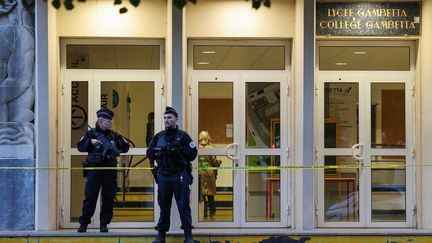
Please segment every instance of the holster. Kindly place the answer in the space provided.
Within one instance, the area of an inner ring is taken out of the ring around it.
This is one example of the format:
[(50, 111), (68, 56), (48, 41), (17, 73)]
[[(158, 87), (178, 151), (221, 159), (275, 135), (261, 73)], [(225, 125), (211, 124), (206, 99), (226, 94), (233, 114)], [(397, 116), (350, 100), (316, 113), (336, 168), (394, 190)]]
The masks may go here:
[(152, 173), (154, 177), (154, 179), (157, 185), (158, 182), (157, 179), (158, 168), (154, 166), (151, 170)]

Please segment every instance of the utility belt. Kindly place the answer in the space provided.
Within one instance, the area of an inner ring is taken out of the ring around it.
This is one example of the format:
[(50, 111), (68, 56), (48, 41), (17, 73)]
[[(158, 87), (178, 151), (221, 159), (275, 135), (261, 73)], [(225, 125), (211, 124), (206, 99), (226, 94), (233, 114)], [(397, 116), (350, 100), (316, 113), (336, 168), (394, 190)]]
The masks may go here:
[(193, 182), (193, 177), (191, 168), (183, 167), (176, 168), (164, 167), (160, 166), (158, 167), (154, 167), (152, 170), (156, 183), (158, 183), (157, 176), (158, 174), (166, 176), (170, 176), (178, 174), (185, 172), (189, 175), (190, 179), (189, 180), (189, 184), (192, 184)]
[(89, 153), (87, 156), (86, 160), (85, 160), (87, 164), (90, 164), (96, 166), (100, 166), (110, 164), (117, 164), (117, 159), (113, 157), (108, 157), (110, 158), (105, 157), (104, 159), (103, 153)]
[[(82, 166), (83, 168), (90, 167), (111, 167), (116, 168), (117, 166), (117, 161), (111, 162), (96, 162), (98, 163), (92, 162), (88, 162), (87, 160), (83, 160), (85, 161), (82, 161)], [(88, 170), (82, 170), (82, 174), (84, 178), (88, 175), (87, 174)]]
[(182, 168), (173, 168), (162, 167), (158, 168), (158, 174), (161, 174), (165, 176), (168, 176), (181, 173), (181, 172), (185, 170)]

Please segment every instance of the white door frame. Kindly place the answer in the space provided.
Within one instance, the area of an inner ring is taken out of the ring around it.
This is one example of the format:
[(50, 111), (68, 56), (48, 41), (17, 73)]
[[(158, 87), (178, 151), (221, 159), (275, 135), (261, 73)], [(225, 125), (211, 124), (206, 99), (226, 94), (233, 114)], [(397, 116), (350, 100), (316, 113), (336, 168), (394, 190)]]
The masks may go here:
[[(70, 203), (71, 195), (70, 191), (71, 175), (71, 170), (66, 169), (71, 167), (71, 156), (76, 155), (87, 155), (87, 153), (81, 153), (75, 148), (71, 148), (70, 140), (71, 136), (70, 121), (71, 107), (71, 83), (74, 81), (84, 81), (88, 82), (88, 124), (93, 125), (97, 119), (95, 113), (100, 107), (100, 102), (101, 82), (121, 81), (134, 82), (154, 82), (154, 125), (155, 131), (161, 130), (163, 127), (162, 115), (165, 107), (164, 100), (163, 84), (164, 76), (164, 65), (163, 50), (164, 46), (162, 41), (140, 40), (102, 40), (80, 39), (63, 40), (61, 44), (61, 60), (62, 104), (62, 110), (59, 117), (59, 131), (62, 155), (59, 167), (66, 168), (65, 170), (60, 171), (59, 176), (61, 192), (59, 194), (61, 206), (60, 228), (75, 228), (79, 226), (78, 222), (70, 222)], [(121, 70), (107, 69), (66, 69), (66, 44), (86, 44), (101, 45), (105, 44), (116, 45), (122, 44), (129, 45), (160, 45), (160, 69), (156, 70), (135, 70), (125, 69)], [(111, 227), (120, 228), (132, 228), (153, 227), (157, 220), (159, 213), (159, 209), (156, 199), (154, 201), (154, 220), (151, 222), (111, 222)], [(88, 228), (96, 228), (99, 226), (100, 196), (99, 198), (95, 213)], [(142, 156), (146, 154), (146, 148), (132, 148), (127, 152), (122, 155), (131, 155)], [(154, 198), (156, 198), (157, 184), (154, 184)]]
[[(324, 206), (324, 171), (320, 170), (316, 172), (317, 188), (317, 204), (318, 214), (317, 219), (318, 227), (415, 227), (415, 213), (413, 209), (415, 208), (415, 171), (413, 166), (415, 163), (413, 152), (415, 148), (414, 131), (414, 99), (412, 90), (414, 90), (414, 77), (415, 63), (414, 65), (415, 46), (414, 42), (344, 42), (328, 41), (330, 42), (318, 42), (318, 46), (410, 46), (410, 71), (320, 71), (318, 66), (319, 58), (317, 53), (316, 76), (317, 84), (316, 82), (317, 95), (315, 99), (316, 115), (316, 143), (317, 159), (316, 164), (320, 165), (324, 165), (323, 159), (326, 154), (336, 155), (351, 156), (351, 148), (330, 149), (324, 149), (324, 82), (331, 82), (357, 83), (359, 88), (359, 142), (364, 144), (362, 157), (364, 157), (364, 165), (367, 166), (371, 165), (370, 157), (376, 155), (398, 155), (405, 156), (406, 160), (406, 222), (372, 222), (371, 215), (371, 168), (359, 168), (359, 193), (360, 195), (359, 222), (324, 222), (324, 215), (325, 211)], [(377, 149), (371, 148), (370, 125), (371, 118), (370, 113), (371, 83), (401, 83), (405, 84), (406, 147), (403, 149)]]
[[(280, 133), (285, 135), (288, 134), (288, 88), (287, 84), (289, 76), (284, 72), (275, 72), (245, 71), (240, 74), (232, 71), (218, 72), (207, 72), (199, 71), (191, 75), (189, 107), (191, 111), (198, 111), (198, 83), (217, 82), (225, 83), (229, 82), (233, 84), (233, 111), (234, 115), (233, 128), (233, 143), (239, 144), (236, 155), (239, 159), (233, 161), (233, 165), (237, 165), (241, 168), (245, 166), (245, 156), (252, 155), (280, 155), (281, 166), (288, 166), (288, 136), (281, 136), (281, 148), (246, 148), (245, 143), (246, 118), (245, 95), (245, 84), (252, 82), (275, 82), (280, 84), (280, 89), (281, 93), (280, 97), (281, 107), (280, 111), (281, 123)], [(234, 186), (233, 191), (233, 202), (233, 222), (198, 222), (198, 213), (193, 213), (193, 223), (198, 227), (287, 227), (291, 221), (288, 217), (289, 188), (281, 186), (281, 203), (280, 222), (246, 222), (246, 211), (244, 205), (246, 205), (245, 187), (246, 177), (245, 170), (237, 170), (233, 169), (233, 182)], [(191, 112), (190, 116), (191, 126), (191, 135), (196, 141), (198, 136), (198, 112)], [(221, 148), (203, 149), (199, 148), (199, 154), (225, 156), (225, 149)], [(192, 193), (192, 210), (198, 210), (198, 183), (194, 183)], [(287, 170), (281, 170), (280, 178), (280, 185), (288, 185), (288, 176), (289, 174)], [(196, 171), (194, 171), (195, 178), (198, 178)]]

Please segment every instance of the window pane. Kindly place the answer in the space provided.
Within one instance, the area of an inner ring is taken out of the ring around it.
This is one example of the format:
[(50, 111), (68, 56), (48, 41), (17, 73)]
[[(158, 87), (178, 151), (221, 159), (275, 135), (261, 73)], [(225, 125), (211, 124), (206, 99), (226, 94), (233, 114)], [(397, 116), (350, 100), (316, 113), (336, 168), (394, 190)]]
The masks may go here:
[(232, 222), (234, 214), (233, 211), (233, 170), (220, 170), (214, 169), (217, 167), (213, 161), (220, 161), (215, 163), (220, 165), (222, 167), (233, 167), (232, 160), (226, 158), (226, 156), (217, 156), (201, 155), (198, 157), (199, 163), (199, 213), (198, 218), (200, 222)]
[(389, 83), (373, 83), (371, 86), (371, 148), (405, 148), (405, 90), (405, 84)]
[(351, 148), (353, 145), (358, 143), (358, 104), (359, 100), (358, 93), (358, 84), (354, 83), (325, 83), (324, 98), (324, 134), (325, 132), (324, 140), (325, 148)]
[[(147, 142), (154, 136), (154, 122), (150, 117), (154, 117), (154, 82), (148, 82), (140, 81), (136, 82), (128, 81), (103, 81), (101, 84), (101, 107), (112, 109), (115, 114), (113, 121), (113, 129), (117, 132), (128, 138), (133, 142), (132, 147), (136, 147), (140, 148), (147, 147)], [(150, 130), (148, 134), (146, 133)]]
[(67, 45), (67, 68), (70, 69), (159, 69), (160, 65), (160, 46), (156, 45)]
[(280, 148), (280, 84), (271, 82), (250, 82), (246, 84), (246, 126), (247, 130), (246, 143), (246, 148)]
[(233, 142), (233, 86), (232, 82), (214, 83), (200, 82), (199, 85), (199, 131), (207, 131), (212, 140), (212, 146), (218, 148), (224, 148)]
[[(77, 144), (80, 139), (84, 135), (87, 130), (88, 116), (88, 81), (72, 81), (71, 84), (71, 147), (76, 149)], [(89, 124), (92, 126), (95, 124)]]
[(320, 70), (383, 70), (406, 71), (410, 70), (410, 51), (408, 46), (377, 46), (373, 47), (347, 46), (321, 46), (319, 49), (319, 66)]
[[(324, 194), (325, 206), (325, 222), (359, 222), (359, 210), (360, 204), (358, 187), (359, 179), (359, 169), (355, 168), (338, 168), (334, 169), (330, 168), (325, 170), (325, 177), (324, 186), (325, 190)], [(348, 156), (325, 156), (325, 165), (328, 166), (332, 165), (353, 166), (357, 165), (357, 161)]]
[[(251, 222), (279, 222), (281, 219), (280, 174), (280, 170), (255, 170), (246, 172), (246, 221)], [(280, 157), (272, 155), (251, 155), (253, 156), (246, 156), (247, 166), (261, 167), (274, 166), (280, 166)]]
[[(392, 221), (402, 222), (406, 221), (406, 173), (405, 166), (406, 162), (404, 156), (372, 156), (371, 185), (371, 189), (372, 197), (371, 201), (372, 207), (372, 221), (377, 222), (394, 222)], [(391, 168), (387, 168), (385, 168), (391, 166), (398, 165), (401, 167)], [(383, 167), (381, 168), (373, 168), (375, 167)]]
[[(85, 191), (85, 180), (83, 176), (83, 170), (71, 170), (70, 193), (71, 191), (70, 204), (70, 222), (77, 222), (82, 213), (82, 209)], [(77, 156), (71, 156), (71, 168), (82, 168), (82, 161), (84, 161), (87, 156), (81, 155)]]
[(128, 155), (130, 156), (120, 156), (118, 159), (120, 167), (138, 168), (139, 169), (125, 170), (118, 170), (118, 186), (114, 208), (112, 222), (154, 222), (154, 206), (155, 202), (154, 197), (154, 180), (150, 168), (150, 161), (144, 156)]
[(195, 70), (285, 70), (285, 46), (231, 46), (203, 45), (201, 46), (194, 46), (193, 62)]

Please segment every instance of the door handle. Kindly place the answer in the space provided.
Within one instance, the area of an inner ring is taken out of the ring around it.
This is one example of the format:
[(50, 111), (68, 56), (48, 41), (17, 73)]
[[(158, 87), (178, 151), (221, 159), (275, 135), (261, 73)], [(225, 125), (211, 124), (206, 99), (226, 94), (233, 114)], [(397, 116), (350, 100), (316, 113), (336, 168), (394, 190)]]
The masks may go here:
[[(357, 143), (359, 144), (354, 144), (351, 149), (351, 154), (354, 159), (360, 161), (360, 160), (363, 161), (364, 159), (364, 158), (360, 156), (363, 154), (363, 148), (364, 144), (362, 143)], [(356, 149), (359, 149), (359, 154), (358, 156), (355, 152)], [(362, 165), (362, 162), (361, 163)]]
[[(232, 143), (228, 145), (225, 149), (225, 153), (226, 157), (227, 157), (232, 160), (238, 160), (237, 153), (238, 143)], [(229, 153), (232, 148), (234, 151), (234, 153), (232, 154)], [(236, 165), (237, 167), (237, 162)]]

